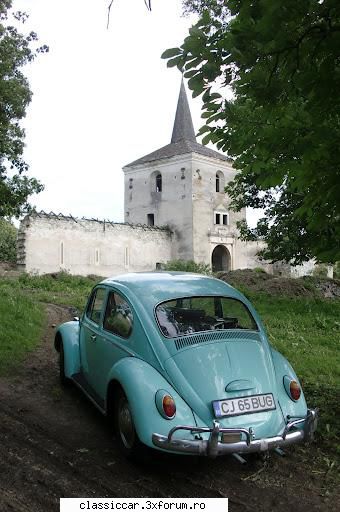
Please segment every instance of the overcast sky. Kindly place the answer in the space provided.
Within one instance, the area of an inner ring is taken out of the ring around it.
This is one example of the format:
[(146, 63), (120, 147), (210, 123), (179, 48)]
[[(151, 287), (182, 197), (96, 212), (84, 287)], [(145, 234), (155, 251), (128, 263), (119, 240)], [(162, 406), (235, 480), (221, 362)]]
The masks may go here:
[[(26, 11), (30, 17), (24, 28), (38, 32), (40, 44), (47, 44), (50, 49), (49, 54), (41, 55), (25, 69), (34, 95), (24, 122), (26, 133), (26, 146), (25, 157), (30, 166), (30, 173), (45, 185), (45, 190), (30, 200), (39, 210), (119, 221), (123, 221), (123, 166), (170, 142), (181, 78), (178, 69), (168, 69), (160, 56), (165, 49), (180, 45), (194, 20), (181, 17), (181, 0), (152, 0), (153, 11), (149, 13), (142, 0), (114, 0), (111, 10), (109, 30), (106, 28), (108, 0), (14, 0), (14, 8)], [(188, 95), (196, 131), (200, 126), (200, 99), (194, 100)]]

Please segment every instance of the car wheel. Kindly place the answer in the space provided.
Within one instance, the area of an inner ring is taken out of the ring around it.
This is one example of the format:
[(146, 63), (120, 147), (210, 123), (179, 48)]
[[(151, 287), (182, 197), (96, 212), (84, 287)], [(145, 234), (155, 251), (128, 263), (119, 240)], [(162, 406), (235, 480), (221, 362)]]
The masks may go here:
[(118, 390), (115, 400), (114, 417), (114, 424), (118, 443), (121, 450), (129, 459), (139, 459), (144, 452), (144, 446), (139, 439), (134, 424), (132, 412), (127, 398), (123, 390)]
[(61, 385), (65, 387), (69, 386), (71, 382), (69, 378), (65, 376), (65, 360), (63, 344), (61, 341), (59, 351), (59, 377)]

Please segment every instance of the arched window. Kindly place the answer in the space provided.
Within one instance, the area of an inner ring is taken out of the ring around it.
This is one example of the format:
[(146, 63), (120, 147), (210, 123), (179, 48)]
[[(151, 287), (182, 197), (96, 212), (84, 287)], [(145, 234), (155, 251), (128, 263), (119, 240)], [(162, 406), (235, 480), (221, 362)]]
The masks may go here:
[(159, 172), (156, 176), (156, 192), (162, 192), (162, 176)]
[(224, 176), (222, 172), (221, 171), (217, 171), (216, 176), (216, 191), (217, 193), (224, 192)]

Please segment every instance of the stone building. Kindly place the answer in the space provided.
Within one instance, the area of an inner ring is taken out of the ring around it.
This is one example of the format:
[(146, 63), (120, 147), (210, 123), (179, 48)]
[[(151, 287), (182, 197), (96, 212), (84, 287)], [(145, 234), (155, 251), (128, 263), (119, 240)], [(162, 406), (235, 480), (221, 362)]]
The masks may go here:
[(185, 89), (182, 80), (170, 145), (169, 144), (123, 167), (125, 220), (124, 224), (69, 217), (41, 212), (30, 215), (22, 221), (19, 233), (19, 263), (26, 271), (42, 273), (55, 272), (64, 269), (73, 274), (94, 274), (106, 276), (128, 271), (153, 270), (157, 265), (173, 259), (193, 260), (211, 265), (214, 270), (226, 270), (259, 266), (271, 268), (257, 261), (256, 254), (261, 247), (261, 243), (245, 243), (238, 239), (237, 221), (245, 218), (245, 209), (237, 213), (229, 211), (229, 198), (224, 192), (224, 185), (236, 175), (230, 160), (224, 155), (197, 143)]

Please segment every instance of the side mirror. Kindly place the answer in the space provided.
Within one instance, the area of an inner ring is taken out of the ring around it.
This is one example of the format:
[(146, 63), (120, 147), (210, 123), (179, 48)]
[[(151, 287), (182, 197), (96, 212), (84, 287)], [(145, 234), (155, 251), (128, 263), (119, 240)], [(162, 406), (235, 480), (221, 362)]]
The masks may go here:
[(80, 321), (79, 317), (75, 316), (73, 318), (74, 321), (78, 321), (79, 322)]

